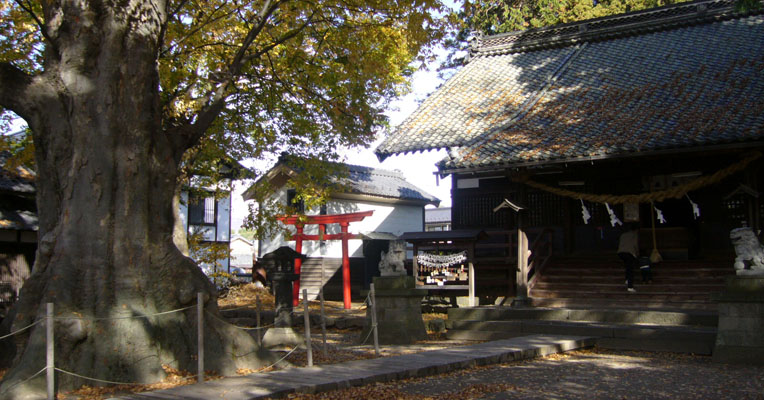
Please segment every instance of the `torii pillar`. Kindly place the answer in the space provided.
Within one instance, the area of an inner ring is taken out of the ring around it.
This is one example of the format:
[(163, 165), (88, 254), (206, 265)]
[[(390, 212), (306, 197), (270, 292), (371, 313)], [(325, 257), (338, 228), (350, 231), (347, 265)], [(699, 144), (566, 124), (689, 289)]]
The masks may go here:
[[(342, 240), (342, 263), (343, 293), (344, 309), (351, 309), (350, 267), (349, 260), (348, 240), (362, 238), (358, 235), (349, 233), (349, 226), (351, 222), (357, 222), (361, 221), (365, 218), (372, 215), (374, 210), (361, 212), (344, 214), (300, 216), (296, 215), (282, 217), (278, 218), (283, 224), (296, 226), (296, 233), (289, 239), (295, 241), (295, 249), (298, 253), (302, 253), (302, 244), (303, 240)], [(293, 293), (294, 305), (297, 306), (299, 302), (300, 282), (299, 277), (293, 284)], [(339, 224), (341, 228), (341, 234), (325, 234), (327, 224), (335, 224)], [(304, 225), (319, 225), (319, 235), (309, 235), (304, 233)], [(301, 271), (302, 259), (295, 259), (295, 274), (300, 275)]]

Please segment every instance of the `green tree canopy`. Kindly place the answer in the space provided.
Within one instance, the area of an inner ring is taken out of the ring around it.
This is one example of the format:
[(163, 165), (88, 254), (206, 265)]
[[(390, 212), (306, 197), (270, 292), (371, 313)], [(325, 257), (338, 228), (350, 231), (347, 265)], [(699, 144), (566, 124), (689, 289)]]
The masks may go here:
[(460, 65), (459, 51), (467, 49), (467, 39), (476, 32), (488, 35), (538, 28), (635, 11), (683, 2), (688, 0), (530, 0), (494, 0), (474, 1), (466, 0), (461, 10), (451, 14), (452, 21), (458, 21), (459, 26), (451, 38), (447, 39), (446, 46), (452, 50), (446, 63), (446, 68)]
[[(267, 362), (268, 354), (258, 350), (252, 338), (216, 317), (215, 290), (193, 261), (183, 255), (175, 241), (178, 189), (189, 175), (217, 169), (225, 159), (258, 158), (285, 151), (307, 158), (337, 160), (340, 148), (370, 144), (375, 131), (387, 123), (382, 112), (390, 99), (405, 91), (415, 65), (429, 57), (429, 47), (440, 39), (443, 22), (432, 16), (443, 7), (439, 0), (141, 0), (114, 2), (91, 0), (0, 0), (0, 129), (7, 128), (9, 115), (26, 120), (34, 143), (39, 222), (39, 246), (33, 270), (16, 305), (11, 328), (21, 329), (35, 322), (48, 301), (56, 304), (56, 316), (73, 316), (76, 325), (57, 325), (57, 349), (68, 356), (57, 360), (59, 368), (102, 380), (151, 382), (163, 378), (163, 365), (194, 371), (195, 315), (189, 311), (162, 318), (124, 318), (103, 323), (111, 315), (149, 316), (171, 309), (189, 310), (199, 293), (205, 303), (205, 343), (209, 347), (206, 367), (227, 374)], [(31, 379), (44, 357), (43, 328), (39, 325), (1, 344), (0, 361), (13, 365), (0, 384), (0, 398), (29, 398), (40, 394), (43, 378)], [(62, 389), (87, 383), (68, 375), (57, 384)]]

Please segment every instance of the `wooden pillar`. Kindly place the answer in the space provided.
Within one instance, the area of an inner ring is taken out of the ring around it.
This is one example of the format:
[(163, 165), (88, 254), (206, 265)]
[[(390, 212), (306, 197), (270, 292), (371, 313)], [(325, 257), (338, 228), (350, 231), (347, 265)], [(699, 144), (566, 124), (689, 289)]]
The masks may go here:
[(417, 244), (414, 244), (413, 247), (412, 268), (412, 274), (414, 278), (415, 284), (415, 285), (418, 284), (418, 264), (417, 260), (418, 248)]
[(350, 272), (348, 242), (349, 235), (348, 232), (349, 223), (344, 222), (340, 223), (342, 236), (342, 267), (343, 289), (343, 293), (344, 309), (351, 309), (351, 291)]
[(468, 299), (470, 307), (476, 307), (476, 286), (475, 282), (476, 280), (474, 264), (474, 242), (468, 250)]
[[(294, 262), (294, 273), (299, 277), (293, 283), (293, 306), (299, 306), (300, 283), (300, 279), (302, 259), (297, 257)], [(304, 226), (300, 225), (296, 225), (296, 229), (297, 231), (295, 239), (295, 251), (302, 254), (303, 230)]]
[(518, 212), (518, 242), (517, 265), (516, 288), (517, 288), (515, 302), (521, 304), (527, 303), (528, 295), (528, 281), (527, 277), (528, 273), (528, 259), (529, 255), (528, 248), (528, 239), (524, 228), (523, 219), (523, 212)]

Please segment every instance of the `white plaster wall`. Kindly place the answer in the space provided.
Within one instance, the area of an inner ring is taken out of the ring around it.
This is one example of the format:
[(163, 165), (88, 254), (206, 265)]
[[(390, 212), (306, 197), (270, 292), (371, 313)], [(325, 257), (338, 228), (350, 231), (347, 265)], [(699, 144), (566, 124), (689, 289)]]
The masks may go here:
[(231, 196), (229, 193), (229, 196), (222, 198), (217, 201), (217, 218), (216, 222), (217, 232), (216, 241), (225, 242), (230, 241), (231, 203)]
[[(230, 240), (230, 226), (231, 198), (230, 196), (223, 198), (218, 201), (218, 212), (216, 224), (217, 229), (210, 227), (205, 227), (203, 236), (205, 240), (214, 240), (226, 242)], [(181, 203), (179, 207), (179, 214), (185, 231), (188, 232), (188, 192), (181, 191)], [(218, 260), (224, 270), (228, 269), (228, 258)]]
[[(397, 235), (411, 231), (423, 231), (424, 206), (398, 205), (380, 203), (351, 201), (347, 200), (331, 200), (327, 205), (328, 214), (352, 213), (373, 210), (373, 215), (364, 219), (363, 221), (351, 223), (349, 229), (350, 233), (357, 234), (371, 232), (383, 232)], [(313, 241), (303, 242), (303, 253), (310, 257), (342, 258), (341, 240), (328, 240), (323, 242)], [(286, 241), (281, 237), (262, 239), (262, 246), (261, 255), (271, 252), (282, 246), (288, 246), (294, 249), (295, 245), (294, 241)], [(349, 253), (351, 257), (362, 257), (362, 240), (351, 240), (348, 244)], [(341, 229), (338, 223), (327, 226), (327, 234), (341, 233)], [(305, 228), (305, 234), (318, 234), (318, 228), (315, 224)], [(286, 189), (280, 195), (280, 201), (286, 201)], [(310, 210), (308, 214), (317, 215), (319, 210)]]
[(244, 240), (238, 237), (230, 241), (230, 248), (232, 254), (253, 254), (254, 246), (248, 243)]
[(184, 191), (180, 193), (181, 203), (179, 209), (179, 214), (183, 224), (184, 231), (188, 233), (188, 206), (187, 208), (188, 200), (188, 192)]

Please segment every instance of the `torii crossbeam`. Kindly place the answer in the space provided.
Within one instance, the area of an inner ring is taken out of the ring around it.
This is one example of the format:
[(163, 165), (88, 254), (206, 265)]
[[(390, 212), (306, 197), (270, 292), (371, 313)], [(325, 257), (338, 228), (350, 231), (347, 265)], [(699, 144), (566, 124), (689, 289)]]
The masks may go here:
[[(350, 267), (349, 262), (348, 240), (355, 239), (361, 239), (360, 235), (349, 233), (349, 224), (352, 222), (358, 222), (372, 215), (374, 210), (360, 212), (343, 214), (327, 215), (315, 215), (305, 216), (295, 215), (280, 217), (277, 219), (286, 225), (294, 225), (297, 232), (288, 239), (295, 241), (295, 249), (298, 253), (302, 253), (302, 242), (306, 240), (342, 240), (342, 263), (343, 293), (344, 309), (351, 309)], [(326, 234), (326, 225), (335, 223), (340, 225), (341, 229), (341, 233), (337, 234)], [(293, 292), (294, 306), (298, 305), (300, 282), (299, 278), (293, 284)], [(303, 232), (306, 225), (319, 225), (319, 234), (315, 235), (311, 234), (306, 234)], [(298, 276), (301, 271), (302, 259), (295, 259), (295, 272)]]

